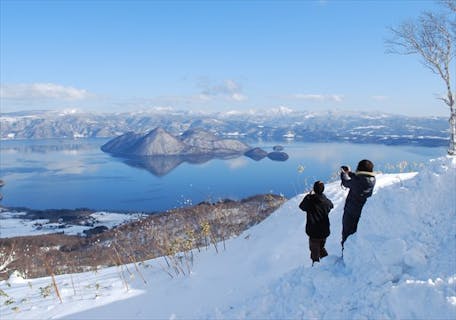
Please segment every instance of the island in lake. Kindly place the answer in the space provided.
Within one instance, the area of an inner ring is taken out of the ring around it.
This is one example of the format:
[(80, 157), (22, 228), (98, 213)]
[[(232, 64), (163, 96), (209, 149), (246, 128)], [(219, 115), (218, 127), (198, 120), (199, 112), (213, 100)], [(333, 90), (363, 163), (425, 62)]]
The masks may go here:
[(179, 136), (174, 136), (162, 128), (158, 127), (145, 134), (140, 134), (132, 132), (128, 132), (109, 141), (102, 146), (101, 150), (118, 157), (122, 157), (127, 165), (143, 168), (158, 176), (162, 176), (168, 173), (179, 165), (184, 162), (192, 163), (196, 164), (203, 163), (215, 158), (222, 159), (229, 159), (238, 157), (244, 155), (257, 161), (265, 157), (275, 161), (284, 161), (288, 159), (288, 155), (281, 151), (274, 151), (269, 153), (259, 148), (253, 148), (246, 144), (238, 140), (221, 138), (212, 133), (197, 129), (188, 130)]

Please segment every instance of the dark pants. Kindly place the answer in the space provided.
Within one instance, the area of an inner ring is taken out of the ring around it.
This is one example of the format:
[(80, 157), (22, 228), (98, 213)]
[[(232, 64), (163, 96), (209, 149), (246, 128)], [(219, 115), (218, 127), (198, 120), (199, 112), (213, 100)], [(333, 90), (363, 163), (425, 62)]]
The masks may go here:
[(344, 243), (348, 237), (353, 234), (357, 231), (358, 222), (359, 222), (362, 210), (367, 198), (357, 198), (353, 196), (349, 193), (345, 203), (344, 210), (343, 219), (342, 224), (343, 222), (342, 239), (342, 248), (343, 250)]
[(349, 236), (357, 231), (357, 227), (360, 217), (360, 213), (359, 215), (355, 215), (345, 212), (344, 211), (343, 220), (342, 241), (342, 245), (343, 247), (344, 243), (348, 237)]
[(309, 250), (310, 248), (312, 262), (320, 261), (320, 258), (322, 258), (328, 255), (328, 254), (325, 248), (326, 239), (320, 239), (310, 238), (309, 236)]

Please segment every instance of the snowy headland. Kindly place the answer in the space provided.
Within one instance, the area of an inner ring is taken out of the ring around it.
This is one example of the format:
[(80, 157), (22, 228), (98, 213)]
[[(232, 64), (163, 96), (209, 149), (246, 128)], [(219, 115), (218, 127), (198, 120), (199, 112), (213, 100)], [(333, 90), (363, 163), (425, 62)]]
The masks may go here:
[(305, 215), (297, 207), (304, 193), (288, 201), (261, 223), (247, 230), (237, 237), (227, 241), (224, 247), (211, 247), (194, 250), (191, 264), (179, 266), (191, 270), (190, 274), (176, 271), (166, 266), (170, 261), (162, 257), (140, 263), (102, 269), (92, 272), (34, 279), (22, 279), (17, 273), (0, 283), (0, 315), (2, 319), (257, 319), (351, 319), (355, 318), (376, 319), (456, 319), (456, 158), (444, 157), (429, 162), (425, 169), (417, 173), (378, 174), (376, 189), (364, 208), (357, 233), (346, 241), (343, 261), (341, 257), (340, 238), (343, 207), (347, 190), (342, 189), (339, 182), (327, 184), (325, 194), (333, 201), (335, 208), (330, 212), (331, 232), (327, 242), (328, 256), (312, 268), (305, 231)]

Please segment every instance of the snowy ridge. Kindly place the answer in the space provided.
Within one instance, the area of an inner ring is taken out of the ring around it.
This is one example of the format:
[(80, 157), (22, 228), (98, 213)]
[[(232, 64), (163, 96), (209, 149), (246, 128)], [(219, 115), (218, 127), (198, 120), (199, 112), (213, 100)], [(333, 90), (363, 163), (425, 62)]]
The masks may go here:
[[(4, 304), (5, 297), (1, 296), (0, 313), (3, 319), (53, 319), (57, 318), (80, 319), (206, 319), (278, 319), (291, 318), (348, 319), (352, 318), (385, 319), (456, 319), (456, 158), (445, 157), (431, 161), (420, 173), (378, 175), (374, 196), (367, 201), (357, 233), (347, 240), (343, 261), (339, 259), (341, 222), (346, 191), (336, 182), (327, 184), (325, 192), (336, 206), (330, 214), (331, 230), (327, 246), (330, 255), (312, 268), (305, 231), (305, 215), (297, 208), (303, 194), (291, 199), (267, 219), (226, 243), (226, 249), (216, 253), (213, 247), (196, 253), (191, 275), (171, 278), (161, 269), (165, 262), (162, 258), (149, 261), (140, 266), (141, 276), (130, 265), (131, 276), (124, 267), (102, 269), (97, 272), (60, 276), (56, 277), (63, 303), (52, 292), (45, 298), (39, 291), (51, 283), (51, 278), (26, 280), (14, 277), (0, 283), (0, 287), (12, 302)], [(128, 290), (120, 275), (127, 277)]]

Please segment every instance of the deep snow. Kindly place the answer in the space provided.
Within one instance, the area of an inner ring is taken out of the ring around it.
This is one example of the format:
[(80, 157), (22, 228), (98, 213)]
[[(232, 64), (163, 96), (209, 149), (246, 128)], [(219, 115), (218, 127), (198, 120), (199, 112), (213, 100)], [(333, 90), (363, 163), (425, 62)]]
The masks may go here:
[(194, 263), (191, 274), (171, 277), (164, 271), (166, 264), (163, 258), (148, 261), (135, 269), (134, 265), (119, 267), (101, 269), (96, 272), (57, 276), (56, 280), (64, 303), (59, 301), (51, 287), (51, 277), (25, 280), (16, 275), (0, 283), (0, 287), (4, 294), (0, 296), (0, 319), (7, 319), (180, 319), (199, 318), (282, 319), (286, 318), (359, 319), (456, 319), (456, 158), (444, 157), (432, 161), (419, 173), (378, 175), (374, 194), (364, 208), (357, 233), (348, 239), (345, 246), (344, 259), (340, 259), (340, 237), (343, 206), (347, 190), (343, 190), (338, 182), (327, 184), (325, 193), (336, 205), (330, 215), (332, 233), (326, 245), (330, 255), (312, 268), (305, 231), (305, 214), (299, 210), (298, 205), (304, 194), (291, 199), (264, 221), (248, 230), (238, 237), (227, 241), (225, 251), (220, 244), (218, 254), (213, 247), (194, 252)]

